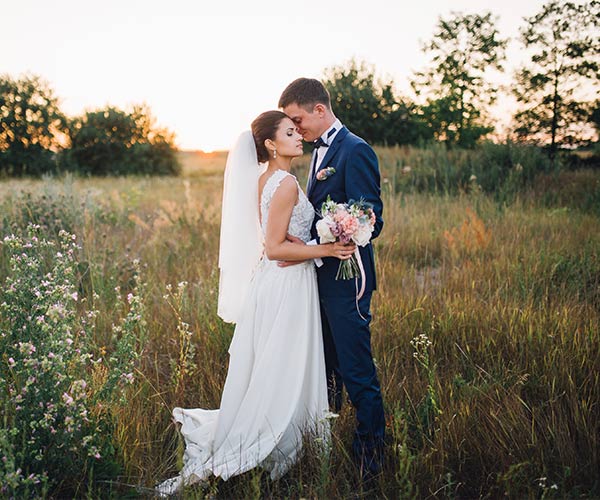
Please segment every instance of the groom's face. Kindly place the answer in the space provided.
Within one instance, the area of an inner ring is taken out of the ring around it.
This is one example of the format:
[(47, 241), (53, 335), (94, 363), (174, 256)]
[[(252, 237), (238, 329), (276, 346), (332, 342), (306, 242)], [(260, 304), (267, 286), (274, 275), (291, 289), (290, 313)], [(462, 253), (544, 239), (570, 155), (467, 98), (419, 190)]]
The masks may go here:
[(294, 102), (284, 108), (283, 110), (292, 120), (305, 141), (310, 142), (317, 140), (327, 128), (323, 119), (322, 113), (319, 111), (318, 106), (313, 107), (310, 111)]

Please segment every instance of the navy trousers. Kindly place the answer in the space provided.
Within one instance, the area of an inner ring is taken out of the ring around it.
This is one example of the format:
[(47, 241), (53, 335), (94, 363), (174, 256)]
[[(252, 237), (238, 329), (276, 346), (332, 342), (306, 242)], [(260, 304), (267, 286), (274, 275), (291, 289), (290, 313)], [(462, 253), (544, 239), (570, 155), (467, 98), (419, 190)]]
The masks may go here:
[(372, 357), (370, 331), (369, 325), (371, 320), (370, 307), (372, 292), (366, 292), (360, 300), (358, 305), (363, 318), (358, 313), (355, 296), (324, 297), (320, 299), (329, 400), (331, 408), (335, 411), (340, 411), (342, 404), (342, 388), (345, 387), (351, 402), (356, 410), (357, 426), (352, 447), (354, 459), (358, 462), (363, 472), (375, 474), (380, 472), (383, 450), (385, 423), (383, 404), (380, 387)]

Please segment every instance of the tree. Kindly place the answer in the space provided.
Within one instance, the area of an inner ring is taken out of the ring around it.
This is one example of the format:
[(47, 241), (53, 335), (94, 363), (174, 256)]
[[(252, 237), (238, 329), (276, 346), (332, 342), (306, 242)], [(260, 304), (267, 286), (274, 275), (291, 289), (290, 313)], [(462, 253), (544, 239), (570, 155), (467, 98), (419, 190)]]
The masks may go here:
[(396, 97), (393, 90), (393, 80), (386, 83), (375, 81), (374, 69), (364, 62), (358, 63), (353, 59), (345, 65), (333, 67), (326, 70), (324, 84), (331, 96), (333, 110), (340, 120), (352, 130), (369, 142), (381, 144), (402, 144), (415, 143), (424, 128), (415, 123), (414, 105)]
[(485, 123), (485, 108), (496, 101), (496, 87), (486, 80), (488, 71), (494, 69), (501, 71), (507, 41), (500, 38), (492, 14), (488, 12), (483, 15), (465, 15), (461, 13), (453, 13), (450, 19), (439, 18), (436, 30), (431, 41), (423, 45), (423, 51), (431, 56), (430, 67), (422, 72), (416, 73), (415, 78), (411, 83), (417, 95), (425, 94), (426, 101), (422, 108), (424, 117), (435, 137), (448, 143), (463, 146), (472, 146), (482, 136), (492, 131), (493, 127)]
[(548, 145), (550, 158), (554, 160), (559, 145), (578, 145), (590, 139), (591, 130), (588, 124), (593, 104), (582, 99), (582, 90), (590, 83), (598, 85), (600, 49), (598, 34), (600, 14), (600, 2), (594, 0), (583, 4), (553, 0), (544, 6), (538, 14), (525, 20), (527, 24), (520, 32), (523, 46), (532, 53), (530, 64), (517, 71), (513, 93), (523, 107), (515, 114), (516, 130), (518, 137), (524, 140)]
[(37, 75), (27, 75), (15, 80), (6, 74), (0, 77), (0, 173), (11, 175), (35, 175), (56, 170), (55, 153), (64, 146), (64, 133), (66, 129), (66, 118), (60, 110), (58, 101), (49, 85)]
[(596, 100), (592, 107), (589, 120), (591, 124), (595, 127), (597, 135), (598, 134), (600, 134), (600, 100)]
[(100, 175), (149, 174), (170, 175), (179, 173), (180, 169), (175, 153), (173, 134), (164, 129), (157, 128), (148, 106), (134, 106), (131, 113), (110, 106), (104, 109), (86, 112), (83, 116), (73, 119), (70, 124), (69, 131), (71, 142), (71, 149), (66, 153), (62, 163), (65, 169), (78, 171), (85, 174)]

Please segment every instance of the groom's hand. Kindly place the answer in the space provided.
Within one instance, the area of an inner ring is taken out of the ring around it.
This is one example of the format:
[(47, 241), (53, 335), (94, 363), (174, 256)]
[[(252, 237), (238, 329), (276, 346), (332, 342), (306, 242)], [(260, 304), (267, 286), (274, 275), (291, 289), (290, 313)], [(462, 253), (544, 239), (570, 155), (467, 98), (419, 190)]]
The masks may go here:
[(297, 244), (305, 245), (305, 242), (299, 238), (287, 233), (286, 236), (286, 240)]
[[(286, 240), (292, 243), (297, 244), (305, 245), (305, 242), (299, 238), (296, 237), (288, 233), (286, 235)], [(278, 261), (277, 265), (280, 267), (287, 267), (295, 265), (305, 261)]]

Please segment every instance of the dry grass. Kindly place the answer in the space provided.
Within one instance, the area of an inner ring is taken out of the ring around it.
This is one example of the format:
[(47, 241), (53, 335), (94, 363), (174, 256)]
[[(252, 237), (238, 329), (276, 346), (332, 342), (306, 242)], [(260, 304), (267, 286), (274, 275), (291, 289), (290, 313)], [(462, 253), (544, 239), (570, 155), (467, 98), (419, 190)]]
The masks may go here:
[[(527, 201), (501, 206), (479, 192), (454, 197), (394, 194), (384, 183), (385, 228), (375, 243), (380, 286), (373, 300), (372, 341), (387, 411), (389, 441), (385, 474), (369, 491), (362, 489), (348, 455), (354, 424), (353, 410), (347, 404), (335, 424), (332, 456), (324, 461), (309, 451), (285, 478), (273, 484), (257, 471), (224, 482), (215, 480), (185, 493), (188, 498), (273, 498), (450, 497), (468, 498), (593, 496), (600, 494), (598, 479), (600, 439), (600, 320), (600, 218), (564, 209), (545, 209)], [(91, 287), (103, 298), (116, 284), (127, 287), (129, 260), (138, 256), (145, 267), (148, 338), (130, 404), (116, 412), (118, 442), (126, 476), (122, 481), (150, 487), (176, 472), (181, 451), (169, 411), (174, 406), (217, 407), (227, 368), (227, 348), (233, 330), (216, 316), (217, 272), (221, 177), (225, 156), (185, 153), (183, 178), (146, 178), (10, 181), (0, 184), (0, 195), (12, 221), (25, 220), (17, 192), (27, 190), (53, 197), (68, 193), (79, 208), (70, 222), (83, 241), (83, 259), (90, 265)], [(432, 342), (427, 370), (414, 359), (410, 339), (424, 333)], [(111, 314), (108, 302), (99, 321), (98, 343), (110, 326)], [(165, 299), (166, 285), (187, 282), (180, 295)], [(193, 348), (188, 347), (178, 329), (182, 322), (190, 324)], [(432, 412), (433, 399), (442, 413)]]
[(182, 175), (185, 177), (204, 177), (208, 175), (218, 175), (222, 174), (224, 168), (227, 155), (227, 151), (218, 151), (207, 153), (200, 151), (180, 151), (178, 154), (178, 160), (182, 167)]

